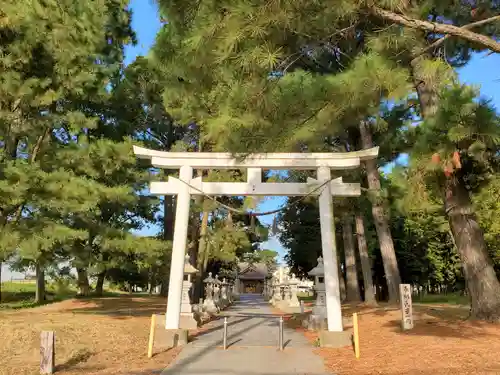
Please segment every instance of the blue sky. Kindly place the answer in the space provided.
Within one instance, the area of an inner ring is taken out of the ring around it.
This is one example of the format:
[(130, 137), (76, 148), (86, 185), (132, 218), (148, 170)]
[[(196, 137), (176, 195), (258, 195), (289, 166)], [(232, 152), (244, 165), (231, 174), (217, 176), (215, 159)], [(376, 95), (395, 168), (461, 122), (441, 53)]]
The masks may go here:
[[(146, 55), (149, 49), (154, 42), (156, 34), (161, 26), (157, 12), (156, 6), (152, 0), (131, 0), (131, 6), (133, 13), (133, 27), (137, 34), (138, 40), (138, 45), (126, 48), (126, 62), (130, 63), (139, 55)], [(497, 107), (500, 108), (500, 72), (497, 67), (500, 66), (500, 54), (485, 57), (483, 56), (475, 56), (467, 66), (459, 71), (460, 78), (463, 82), (480, 85), (482, 94), (486, 97), (491, 98)], [(275, 197), (273, 198), (268, 198), (259, 206), (259, 211), (267, 211), (275, 209), (283, 205), (285, 201), (285, 197)], [(263, 247), (277, 251), (282, 255), (286, 252), (275, 238), (262, 245)], [(272, 215), (260, 218), (264, 223), (271, 224), (273, 219)], [(145, 235), (155, 233), (157, 228), (149, 228), (141, 233)]]

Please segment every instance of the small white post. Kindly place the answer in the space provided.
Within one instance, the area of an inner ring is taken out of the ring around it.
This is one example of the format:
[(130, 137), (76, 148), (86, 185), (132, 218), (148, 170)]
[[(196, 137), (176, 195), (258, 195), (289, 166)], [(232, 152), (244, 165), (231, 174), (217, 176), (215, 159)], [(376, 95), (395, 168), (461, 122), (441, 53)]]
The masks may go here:
[[(330, 184), (325, 184), (319, 197), (320, 224), (322, 240), (322, 250), (325, 274), (326, 301), (327, 313), (328, 331), (339, 332), (343, 331), (340, 296), (336, 245), (334, 223), (332, 196), (330, 189)], [(317, 171), (318, 182), (323, 183), (331, 179), (331, 172), (329, 167), (320, 167)]]
[(402, 318), (402, 330), (408, 330), (412, 329), (414, 325), (413, 320), (412, 305), (412, 301), (411, 288), (410, 284), (399, 284)]
[[(188, 186), (184, 184), (184, 188), (178, 193), (177, 198), (171, 262), (166, 316), (165, 329), (179, 329), (180, 325), (180, 315), (181, 307), (184, 272), (185, 253), (187, 244), (187, 235), (189, 218), (190, 202), (191, 199)], [(184, 181), (189, 183), (193, 176), (193, 168), (189, 166), (182, 166), (180, 169), (179, 178)]]

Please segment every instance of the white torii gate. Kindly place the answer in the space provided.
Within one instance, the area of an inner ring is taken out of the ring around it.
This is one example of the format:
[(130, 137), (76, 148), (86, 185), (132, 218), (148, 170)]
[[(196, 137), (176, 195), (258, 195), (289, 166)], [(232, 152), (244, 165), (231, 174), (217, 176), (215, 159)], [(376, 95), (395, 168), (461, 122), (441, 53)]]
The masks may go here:
[[(336, 246), (335, 237), (332, 196), (352, 197), (360, 195), (360, 185), (356, 183), (344, 183), (341, 178), (331, 180), (331, 169), (353, 169), (360, 166), (360, 161), (373, 159), (378, 156), (378, 147), (355, 152), (341, 153), (279, 153), (253, 154), (245, 158), (239, 159), (228, 153), (184, 152), (162, 152), (134, 146), (134, 152), (137, 157), (151, 160), (152, 166), (168, 169), (180, 169), (179, 178), (169, 177), (167, 182), (152, 182), (150, 186), (151, 193), (157, 195), (177, 195), (172, 254), (165, 329), (179, 330), (184, 261), (187, 243), (187, 235), (191, 195), (228, 196), (302, 196), (311, 194), (319, 197), (320, 224), (322, 240), (322, 253), (324, 262), (328, 331), (343, 332)], [(317, 170), (317, 179), (308, 178), (307, 183), (262, 183), (261, 178), (262, 169), (283, 170)], [(193, 169), (240, 169), (247, 168), (247, 182), (203, 182), (201, 177), (193, 178)]]

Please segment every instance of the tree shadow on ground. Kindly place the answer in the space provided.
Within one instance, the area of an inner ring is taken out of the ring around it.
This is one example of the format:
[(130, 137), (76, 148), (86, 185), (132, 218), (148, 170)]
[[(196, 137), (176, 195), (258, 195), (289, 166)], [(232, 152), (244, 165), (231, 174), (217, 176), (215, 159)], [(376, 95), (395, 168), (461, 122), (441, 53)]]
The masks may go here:
[(157, 296), (140, 297), (132, 296), (75, 299), (73, 307), (68, 310), (76, 314), (87, 314), (104, 315), (117, 318), (135, 317), (142, 316), (150, 316), (153, 314), (160, 314), (165, 312), (167, 303), (166, 298)]
[[(223, 329), (224, 325), (221, 321), (221, 317), (217, 317), (219, 318), (208, 323), (209, 324), (214, 324), (215, 322), (220, 323), (209, 328), (203, 329), (203, 327), (200, 331), (193, 333), (195, 334), (190, 335), (190, 339), (194, 340), (192, 341), (197, 341), (201, 337), (217, 331), (221, 331)], [(252, 319), (252, 317), (246, 316), (248, 317), (243, 317), (239, 319), (235, 320), (228, 321), (228, 325), (227, 323), (228, 328), (239, 323), (241, 323), (250, 319)]]
[[(415, 303), (413, 306), (413, 312), (417, 315), (427, 315), (438, 319), (451, 320), (467, 320), (469, 313), (469, 307), (464, 305), (434, 304), (425, 304)], [(350, 316), (355, 312), (359, 315), (357, 316), (368, 315), (386, 316), (385, 315), (400, 311), (400, 306), (396, 304), (380, 303), (374, 306), (373, 305), (357, 304), (354, 303), (350, 304), (342, 304), (342, 312), (344, 316)]]
[(452, 321), (429, 319), (414, 319), (414, 329), (403, 331), (401, 327), (401, 320), (391, 320), (382, 326), (392, 329), (393, 331), (402, 335), (413, 336), (432, 336), (453, 338), (474, 339), (480, 340), (485, 337), (496, 337), (500, 340), (500, 331), (498, 334), (486, 331), (488, 327), (492, 327), (488, 323), (471, 321)]
[(55, 367), (55, 371), (61, 371), (70, 369), (75, 366), (88, 361), (95, 353), (85, 349), (82, 349), (77, 352), (70, 358), (65, 362)]

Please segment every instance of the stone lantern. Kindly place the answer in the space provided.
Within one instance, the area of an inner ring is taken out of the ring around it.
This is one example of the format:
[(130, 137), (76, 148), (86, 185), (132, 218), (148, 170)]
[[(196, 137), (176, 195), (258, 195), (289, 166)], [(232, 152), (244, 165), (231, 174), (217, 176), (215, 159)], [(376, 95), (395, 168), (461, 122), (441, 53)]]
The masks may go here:
[(192, 284), (192, 276), (198, 271), (190, 264), (189, 255), (186, 254), (185, 258), (184, 269), (184, 278), (182, 286), (182, 290), (181, 309), (180, 313), (181, 327), (188, 329), (193, 329), (197, 328), (197, 322), (195, 319), (193, 312), (193, 308), (190, 301), (190, 291)]
[(273, 305), (275, 305), (279, 303), (283, 300), (282, 285), (283, 287), (284, 277), (284, 271), (282, 266), (280, 266), (279, 269), (274, 276), (273, 285), (274, 287), (272, 301)]
[(228, 283), (225, 277), (223, 279), (221, 282), (221, 287), (220, 291), (221, 297), (220, 295), (221, 306), (224, 308), (228, 306), (229, 305), (228, 294), (227, 296)]
[(281, 283), (278, 277), (275, 276), (273, 279), (272, 286), (273, 284), (273, 291), (271, 301), (274, 306), (282, 300), (281, 289)]
[(206, 311), (210, 314), (216, 314), (218, 311), (217, 306), (216, 306), (213, 298), (214, 290), (214, 279), (211, 272), (210, 271), (208, 277), (204, 279), (205, 289), (205, 298), (203, 306), (205, 311)]
[(274, 293), (274, 278), (272, 277), (268, 280), (267, 284), (267, 288), (268, 298), (271, 303), (273, 303)]
[(223, 307), (221, 301), (221, 286), (222, 282), (218, 279), (218, 275), (215, 275), (215, 277), (213, 281), (213, 297), (214, 303), (218, 310), (219, 312)]
[(281, 284), (281, 295), (282, 301), (281, 306), (285, 308), (290, 306), (290, 286), (289, 279), (287, 275), (285, 275)]
[(300, 307), (300, 303), (297, 296), (299, 280), (296, 278), (294, 274), (292, 274), (292, 276), (290, 280), (289, 279), (290, 295), (289, 306), (293, 308), (298, 307)]
[(228, 303), (230, 306), (233, 302), (233, 298), (232, 293), (233, 284), (231, 280), (229, 279), (227, 279), (227, 286), (226, 291)]
[(314, 289), (316, 293), (316, 299), (315, 304), (313, 308), (312, 313), (309, 318), (309, 323), (308, 325), (310, 329), (322, 329), (327, 316), (326, 305), (326, 294), (324, 278), (324, 268), (323, 259), (321, 256), (317, 259), (318, 263), (317, 266), (307, 273), (309, 275), (314, 277)]

